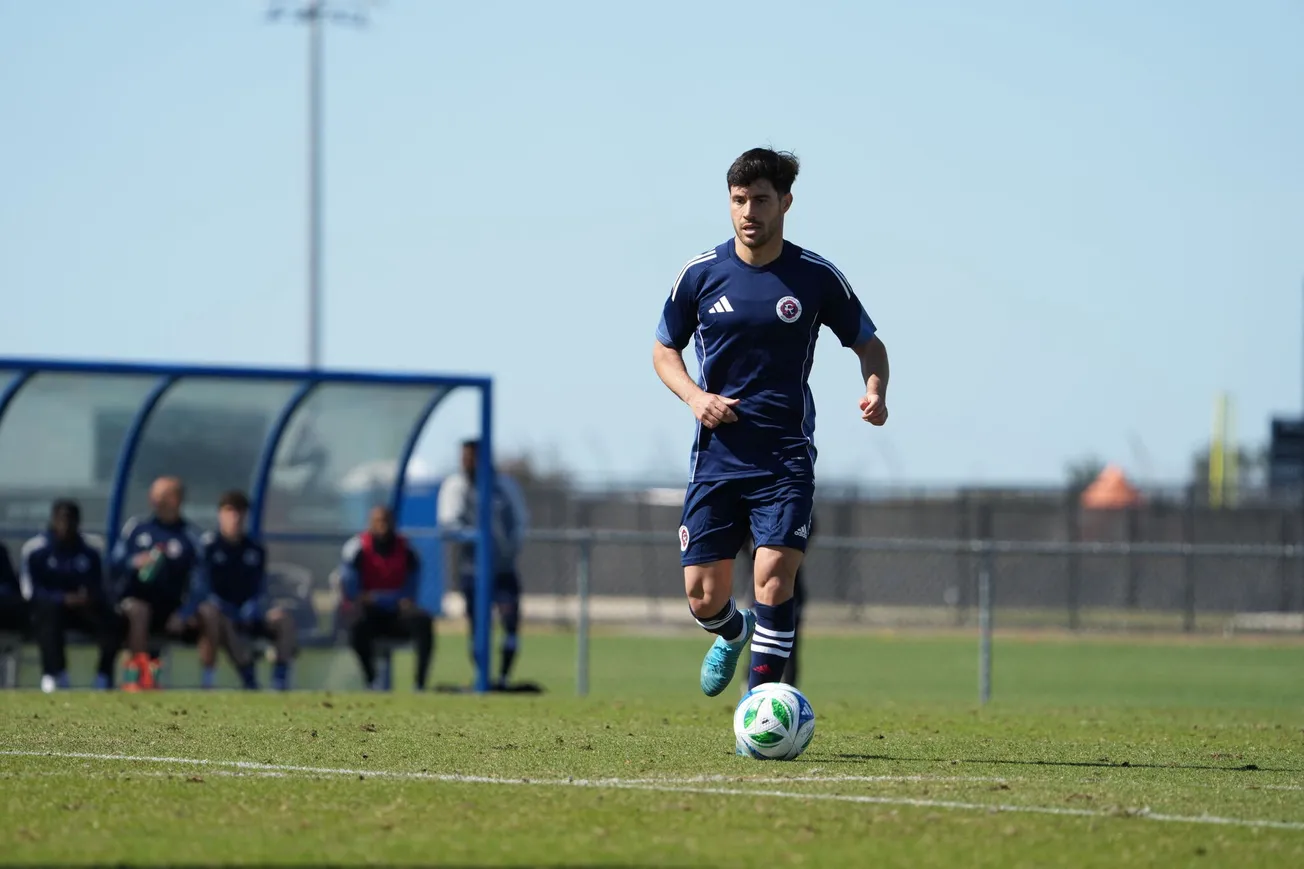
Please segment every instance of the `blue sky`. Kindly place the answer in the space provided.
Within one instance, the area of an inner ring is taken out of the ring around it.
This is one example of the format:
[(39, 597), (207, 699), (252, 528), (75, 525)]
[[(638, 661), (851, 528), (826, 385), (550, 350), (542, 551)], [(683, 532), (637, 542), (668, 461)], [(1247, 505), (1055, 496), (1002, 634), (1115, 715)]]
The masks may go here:
[[(1216, 393), (1232, 393), (1242, 440), (1262, 441), (1271, 414), (1299, 410), (1304, 153), (1303, 7), (1295, 2), (859, 2), (463, 3), (387, 0), (364, 31), (332, 26), (326, 40), (326, 362), (330, 367), (492, 373), (498, 380), (499, 445), (567, 466), (586, 479), (685, 477), (692, 417), (657, 380), (649, 363), (653, 330), (669, 284), (686, 258), (729, 237), (724, 171), (736, 153), (761, 142), (795, 150), (804, 161), (787, 236), (837, 262), (864, 300), (893, 356), (889, 426), (873, 431), (858, 420), (856, 360), (825, 332), (814, 373), (821, 478), (903, 483), (1060, 481), (1066, 461), (1091, 453), (1153, 481), (1184, 479), (1193, 452), (1208, 439)], [(0, 354), (290, 365), (304, 361), (305, 29), (266, 22), (264, 2), (0, 2)], [(422, 448), (436, 462), (452, 456), (446, 440), (469, 426), (471, 401), (450, 404)]]

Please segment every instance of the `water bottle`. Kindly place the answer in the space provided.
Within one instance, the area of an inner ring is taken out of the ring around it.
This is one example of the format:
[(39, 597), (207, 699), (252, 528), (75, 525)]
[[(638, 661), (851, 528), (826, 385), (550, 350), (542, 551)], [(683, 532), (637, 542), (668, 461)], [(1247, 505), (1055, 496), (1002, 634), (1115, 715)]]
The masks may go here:
[(163, 559), (163, 553), (164, 551), (162, 546), (154, 546), (149, 553), (149, 559), (138, 571), (138, 578), (143, 583), (151, 583), (157, 572), (159, 565)]

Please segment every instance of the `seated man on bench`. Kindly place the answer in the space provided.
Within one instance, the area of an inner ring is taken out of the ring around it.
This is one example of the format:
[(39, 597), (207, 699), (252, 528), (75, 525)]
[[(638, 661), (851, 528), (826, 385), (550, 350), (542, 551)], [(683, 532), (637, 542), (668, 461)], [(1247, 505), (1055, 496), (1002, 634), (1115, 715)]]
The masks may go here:
[(396, 532), (392, 511), (378, 505), (370, 511), (368, 530), (350, 539), (342, 550), (342, 596), (353, 620), (350, 632), (351, 644), (359, 660), (368, 687), (377, 690), (387, 687), (377, 679), (375, 660), (375, 640), (379, 637), (408, 640), (414, 642), (417, 660), (416, 690), (424, 690), (433, 653), (434, 629), (430, 614), (420, 609), (416, 603), (420, 569), (419, 558), (404, 536)]
[(202, 635), (215, 648), (218, 644), (214, 607), (201, 601), (192, 615), (182, 609), (191, 591), (200, 548), (200, 533), (181, 513), (184, 491), (181, 481), (174, 477), (161, 477), (152, 484), (150, 492), (153, 515), (128, 520), (113, 551), (112, 566), (115, 581), (120, 590), (118, 609), (127, 622), (127, 648), (130, 655), (123, 690), (138, 691), (156, 689), (157, 661), (150, 652), (151, 637), (163, 636), (185, 642), (194, 642)]
[[(207, 601), (215, 609), (219, 639), (236, 668), (246, 689), (257, 690), (257, 684), (250, 639), (266, 639), (276, 643), (272, 683), (277, 690), (287, 690), (289, 682), (289, 666), (296, 652), (296, 630), (293, 620), (280, 608), (266, 609), (266, 553), (262, 545), (248, 537), (246, 530), (249, 501), (243, 492), (233, 490), (222, 495), (218, 503), (218, 533), (208, 532), (203, 537), (195, 590), (186, 613), (197, 612), (199, 604)], [(217, 649), (201, 640), (200, 655), (203, 671), (203, 688), (213, 687)]]
[(114, 660), (121, 638), (118, 621), (110, 606), (105, 592), (103, 564), (99, 551), (87, 542), (80, 532), (80, 507), (75, 501), (60, 499), (52, 505), (48, 530), (28, 541), (22, 549), (21, 585), (32, 610), (33, 624), (40, 650), (42, 669), (41, 690), (47, 693), (70, 687), (67, 671), (66, 634), (68, 630), (77, 630), (94, 637), (100, 651), (94, 687), (103, 691), (112, 688)]

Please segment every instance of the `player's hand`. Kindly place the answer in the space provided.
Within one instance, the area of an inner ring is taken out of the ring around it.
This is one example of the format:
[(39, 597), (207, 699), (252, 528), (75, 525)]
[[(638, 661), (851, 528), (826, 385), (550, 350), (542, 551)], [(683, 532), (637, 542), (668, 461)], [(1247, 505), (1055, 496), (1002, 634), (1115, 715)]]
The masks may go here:
[(414, 608), (413, 601), (407, 598), (403, 598), (398, 601), (398, 608), (400, 613), (407, 614), (411, 612)]
[(738, 404), (738, 399), (729, 398), (705, 392), (701, 392), (689, 402), (695, 416), (706, 428), (713, 429), (722, 424), (735, 422), (738, 418), (732, 408)]
[(69, 593), (64, 596), (64, 605), (71, 608), (77, 608), (83, 606), (89, 602), (89, 596), (85, 588), (79, 588), (77, 591)]
[(149, 564), (154, 558), (153, 550), (139, 553), (130, 559), (130, 563), (132, 567), (138, 570)]
[(885, 398), (876, 393), (866, 393), (859, 402), (859, 406), (862, 413), (862, 419), (876, 426), (881, 426), (886, 423), (888, 416), (888, 411)]
[(185, 622), (180, 614), (175, 612), (170, 615), (165, 624), (165, 632), (172, 634), (181, 634), (185, 626)]

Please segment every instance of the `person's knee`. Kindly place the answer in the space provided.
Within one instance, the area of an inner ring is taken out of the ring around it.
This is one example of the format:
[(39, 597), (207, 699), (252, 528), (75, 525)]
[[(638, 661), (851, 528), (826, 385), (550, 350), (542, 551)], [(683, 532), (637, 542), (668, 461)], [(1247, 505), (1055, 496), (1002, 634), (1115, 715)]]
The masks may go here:
[(270, 633), (278, 637), (293, 636), (296, 632), (296, 627), (292, 618), (283, 610), (279, 608), (274, 608), (268, 612), (265, 622)]
[(126, 598), (121, 605), (121, 612), (132, 626), (148, 625), (152, 614), (152, 609), (148, 602), (135, 598)]
[(691, 609), (696, 616), (706, 616), (718, 612), (726, 606), (732, 594), (733, 560), (727, 560), (687, 566), (684, 570), (685, 590)]
[(803, 553), (798, 550), (785, 547), (762, 546), (757, 548), (754, 560), (754, 590), (756, 602), (767, 605), (777, 605), (785, 602), (793, 597), (796, 573), (802, 563)]

